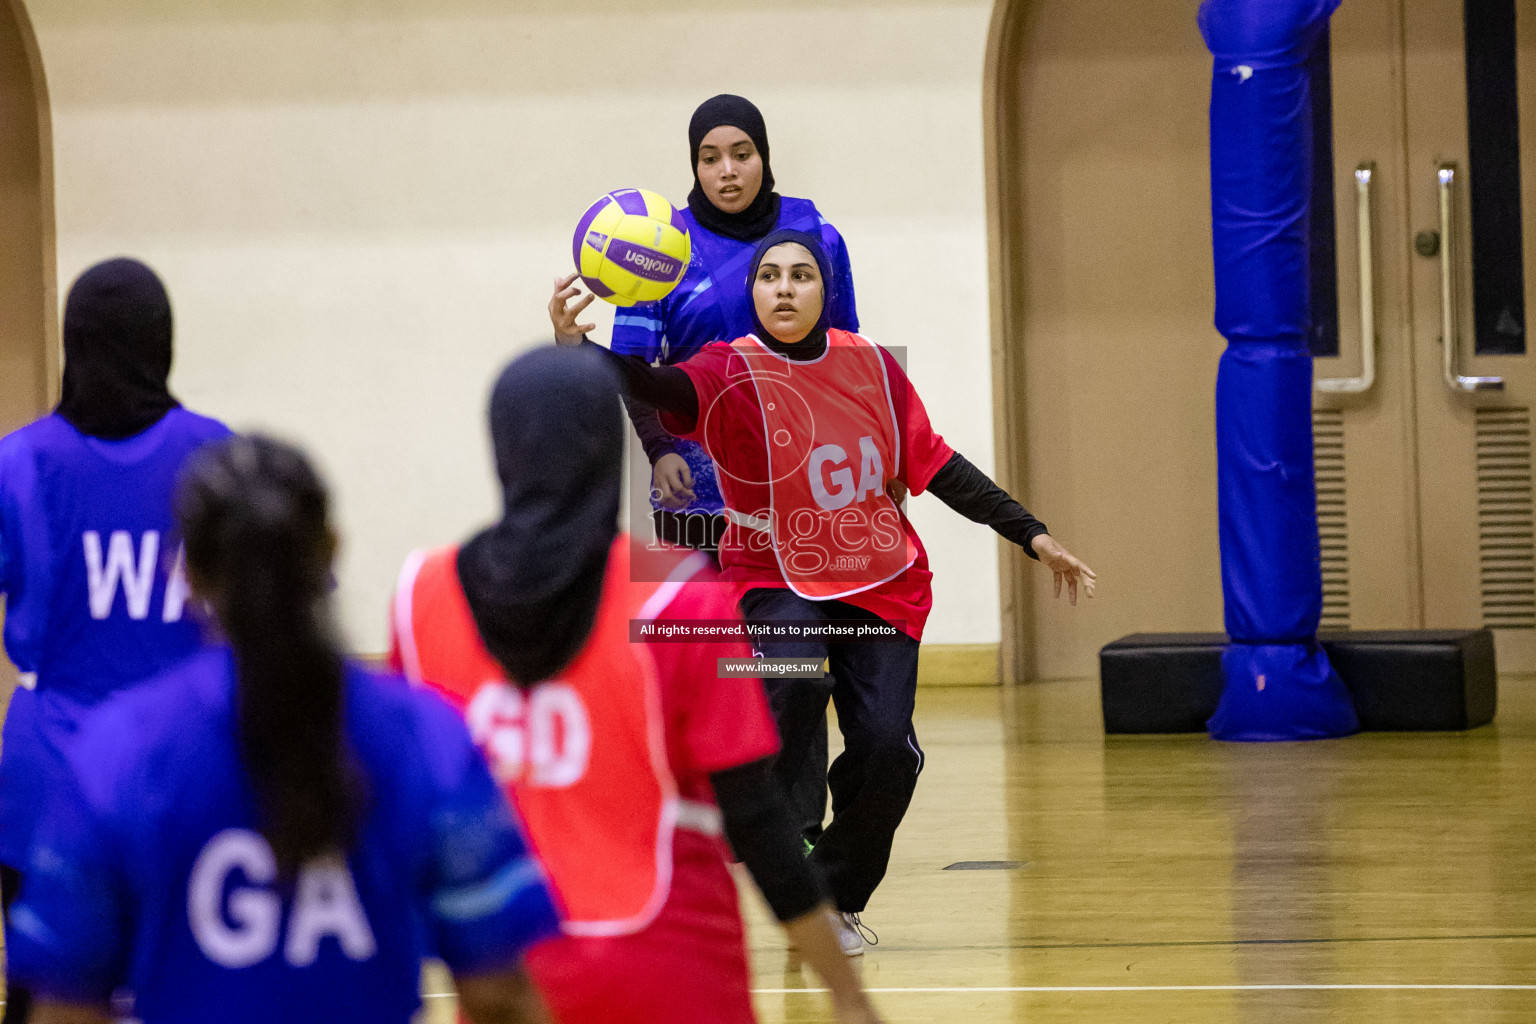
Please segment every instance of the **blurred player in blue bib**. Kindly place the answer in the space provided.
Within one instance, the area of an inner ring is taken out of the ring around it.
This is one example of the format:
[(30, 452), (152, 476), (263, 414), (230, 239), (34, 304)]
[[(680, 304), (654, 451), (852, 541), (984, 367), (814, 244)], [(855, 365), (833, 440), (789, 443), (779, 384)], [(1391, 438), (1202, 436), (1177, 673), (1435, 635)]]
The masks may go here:
[[(222, 424), (182, 408), (166, 387), (172, 359), (172, 315), (166, 291), (152, 270), (133, 259), (114, 259), (88, 269), (71, 288), (64, 316), (63, 396), (55, 412), (0, 439), (0, 593), (5, 599), (4, 644), (9, 657), (23, 674), (5, 720), (0, 776), (0, 882), (6, 904), (13, 900), (38, 807), (63, 764), (63, 750), (83, 716), (105, 698), (189, 656), (200, 644), (200, 629), (192, 617), (171, 506), (174, 482), (186, 458), (201, 446), (230, 433)], [(5, 1021), (24, 1020), (27, 994), (14, 984), (8, 992)]]
[(326, 491), (300, 452), (264, 438), (234, 438), (198, 454), (190, 465), (177, 502), (191, 584), (212, 609), (227, 641), (106, 702), (88, 718), (68, 752), (69, 776), (52, 790), (37, 828), (6, 938), (11, 971), (33, 991), (35, 1022), (107, 1022), (114, 992), (131, 991), (135, 1016), (148, 1024), (339, 1021), (406, 1022), (420, 1009), (419, 974), (423, 957), (439, 955), (459, 980), (461, 1008), (475, 1021), (540, 1020), (543, 1014), (520, 968), (523, 950), (558, 930), (557, 916), (540, 867), (528, 853), (510, 809), (458, 716), (436, 696), (344, 662), (331, 632), (326, 596), (333, 548)]

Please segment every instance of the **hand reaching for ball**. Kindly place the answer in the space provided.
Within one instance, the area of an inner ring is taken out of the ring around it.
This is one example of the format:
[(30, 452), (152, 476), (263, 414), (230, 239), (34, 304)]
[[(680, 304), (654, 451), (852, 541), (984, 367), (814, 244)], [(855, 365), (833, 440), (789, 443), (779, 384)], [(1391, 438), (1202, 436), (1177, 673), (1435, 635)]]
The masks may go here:
[(1064, 581), (1068, 589), (1069, 604), (1076, 606), (1080, 581), (1088, 598), (1094, 597), (1097, 575), (1079, 559), (1074, 556), (1047, 534), (1040, 534), (1032, 539), (1032, 546), (1042, 564), (1046, 565), (1054, 574), (1054, 596), (1060, 598)]
[(587, 293), (572, 305), (567, 304), (582, 293), (580, 287), (575, 284), (579, 274), (572, 274), (555, 280), (553, 294), (548, 307), (557, 345), (570, 346), (579, 344), (587, 332), (594, 331), (596, 324), (579, 324), (576, 319), (596, 298), (594, 294)]

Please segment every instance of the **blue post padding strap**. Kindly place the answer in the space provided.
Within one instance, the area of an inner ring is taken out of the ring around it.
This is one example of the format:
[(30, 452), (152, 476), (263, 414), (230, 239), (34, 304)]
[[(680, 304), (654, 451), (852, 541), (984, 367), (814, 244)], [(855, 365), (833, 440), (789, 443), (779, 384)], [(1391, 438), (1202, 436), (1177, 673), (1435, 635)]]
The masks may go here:
[(1309, 323), (1309, 219), (1312, 139), (1310, 87), (1306, 62), (1339, 0), (1206, 0), (1200, 11), (1200, 27), (1215, 58), (1210, 117), (1213, 240), (1217, 328), (1229, 342), (1218, 372), (1217, 404), (1219, 515), (1226, 625), (1233, 643), (1223, 657), (1224, 695), (1209, 728), (1216, 738), (1250, 740), (1308, 739), (1347, 734), (1358, 726), (1351, 700), (1315, 640), (1322, 596), (1311, 423), (1312, 363), (1307, 347)]
[(1217, 75), (1239, 62), (1257, 69), (1297, 67), (1305, 64), (1317, 39), (1342, 0), (1206, 0), (1201, 6), (1198, 16), (1199, 27), (1208, 48), (1216, 59)]
[(1315, 641), (1301, 644), (1260, 645), (1230, 644), (1222, 656), (1224, 691), (1217, 710), (1207, 725), (1213, 739), (1255, 742), (1319, 739), (1348, 735), (1358, 730), (1358, 719), (1351, 700), (1321, 647)]

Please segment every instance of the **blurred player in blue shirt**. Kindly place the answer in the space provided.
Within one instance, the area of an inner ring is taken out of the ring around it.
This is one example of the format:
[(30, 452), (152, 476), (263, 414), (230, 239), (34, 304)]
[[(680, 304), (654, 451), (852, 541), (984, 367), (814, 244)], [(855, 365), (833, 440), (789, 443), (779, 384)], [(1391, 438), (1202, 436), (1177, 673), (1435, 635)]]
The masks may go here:
[(207, 449), (191, 462), (177, 502), (189, 578), (228, 641), (103, 704), (88, 718), (68, 753), (70, 779), (53, 790), (40, 820), (6, 938), (11, 972), (34, 991), (36, 1022), (107, 1022), (114, 992), (131, 991), (135, 1016), (148, 1024), (338, 1021), (408, 1022), (419, 1008), (419, 971), (424, 956), (441, 956), (459, 981), (461, 1007), (475, 1022), (541, 1020), (542, 1011), (520, 968), (523, 950), (557, 930), (557, 915), (538, 864), (527, 851), (510, 809), (458, 716), (434, 695), (344, 662), (331, 632), (326, 595), (335, 539), (328, 522), (326, 490), (300, 452), (268, 439), (234, 438)]
[[(230, 433), (221, 423), (183, 409), (166, 387), (172, 360), (172, 315), (165, 289), (151, 269), (132, 259), (114, 259), (89, 268), (72, 287), (65, 307), (63, 396), (55, 412), (0, 439), (0, 594), (5, 600), (4, 641), (7, 655), (23, 673), (6, 715), (0, 769), (0, 890), (7, 905), (14, 897), (36, 814), (54, 778), (63, 773), (63, 750), (84, 714), (112, 694), (165, 669), (198, 649), (202, 635), (192, 616), (171, 505), (175, 479), (186, 458), (204, 444)], [(5, 1022), (25, 1020), (26, 992), (12, 984), (6, 1001)]]

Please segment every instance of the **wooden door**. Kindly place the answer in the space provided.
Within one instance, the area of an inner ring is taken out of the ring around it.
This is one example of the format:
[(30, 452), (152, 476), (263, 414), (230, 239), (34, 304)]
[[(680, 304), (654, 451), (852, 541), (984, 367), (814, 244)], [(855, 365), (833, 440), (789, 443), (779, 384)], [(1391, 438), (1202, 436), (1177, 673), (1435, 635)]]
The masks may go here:
[[(1501, 670), (1536, 670), (1536, 591), (1532, 574), (1531, 409), (1536, 371), (1524, 349), (1523, 209), (1531, 175), (1521, 181), (1520, 143), (1529, 133), (1514, 111), (1516, 50), (1522, 66), (1532, 51), (1530, 17), (1521, 19), (1522, 40), (1477, 26), (1496, 2), (1352, 0), (1334, 18), (1332, 49), (1333, 166), (1339, 295), (1339, 357), (1317, 360), (1318, 391), (1315, 411), (1326, 590), (1325, 625), (1359, 628), (1495, 628)], [(1469, 117), (1468, 66), (1493, 60), (1507, 43), (1508, 73), (1491, 76), (1509, 92), (1505, 108), (1479, 95), (1477, 125)], [(1362, 325), (1374, 318), (1376, 377), (1366, 389)], [(1369, 239), (1370, 260), (1362, 263), (1360, 239)], [(1504, 7), (1513, 30), (1514, 2)], [(1364, 284), (1375, 294), (1362, 306)]]
[(1410, 240), (1404, 134), (1400, 0), (1353, 0), (1339, 9), (1331, 22), (1326, 98), (1319, 94), (1313, 108), (1332, 121), (1319, 127), (1318, 193), (1325, 187), (1320, 175), (1331, 168), (1333, 218), (1330, 226), (1322, 202), (1314, 201), (1314, 236), (1326, 247), (1331, 226), (1336, 301), (1332, 308), (1314, 303), (1315, 320), (1329, 323), (1337, 353), (1315, 359), (1314, 424), (1324, 579), (1324, 628), (1411, 629), (1424, 621), (1419, 546), (1418, 463), (1415, 457), (1415, 384), (1410, 305)]
[[(1536, 588), (1532, 568), (1531, 408), (1536, 402), (1536, 370), (1526, 346), (1525, 316), (1530, 276), (1530, 230), (1522, 224), (1522, 211), (1536, 210), (1529, 173), (1521, 182), (1519, 154), (1532, 134), (1515, 109), (1505, 110), (1504, 124), (1491, 107), (1502, 83), (1512, 106), (1519, 80), (1531, 81), (1535, 4), (1504, 4), (1512, 29), (1517, 15), (1524, 31), (1516, 41), (1477, 24), (1502, 5), (1478, 0), (1404, 0), (1406, 161), (1409, 217), (1415, 237), (1439, 232), (1439, 250), (1412, 259), (1412, 311), (1425, 625), (1432, 627), (1493, 625), (1501, 670), (1516, 672), (1536, 671)], [(1469, 105), (1469, 64), (1487, 63), (1507, 46), (1510, 67), (1501, 82), (1477, 82), (1480, 93)], [(1504, 133), (1506, 142), (1490, 146), (1490, 137)]]
[[(58, 367), (52, 237), (51, 169), (45, 117), (46, 101), (36, 49), (20, 0), (0, 1), (0, 436), (30, 421), (48, 407), (57, 389)], [(7, 700), (14, 681), (13, 668), (0, 652), (0, 700)]]

